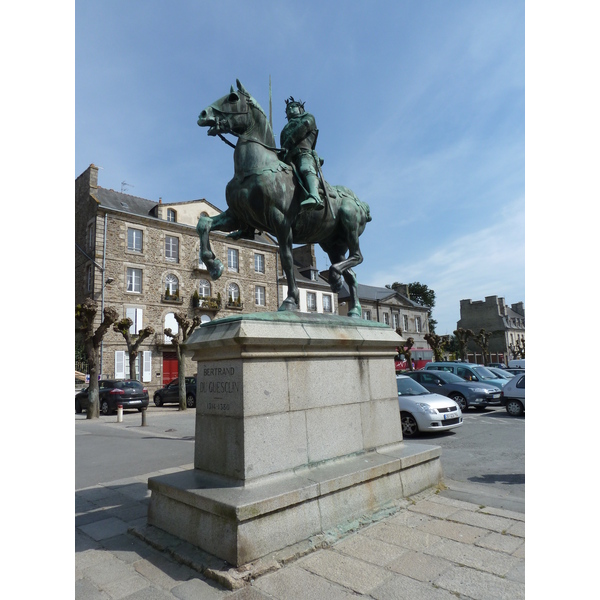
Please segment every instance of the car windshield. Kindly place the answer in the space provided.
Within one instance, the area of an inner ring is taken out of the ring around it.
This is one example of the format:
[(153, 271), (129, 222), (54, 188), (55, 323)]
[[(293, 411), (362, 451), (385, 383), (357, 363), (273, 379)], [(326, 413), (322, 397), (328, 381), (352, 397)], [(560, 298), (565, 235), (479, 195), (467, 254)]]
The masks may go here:
[(140, 390), (144, 389), (140, 382), (132, 380), (127, 380), (129, 381), (122, 381), (116, 382), (115, 387), (122, 389), (127, 388), (131, 388), (136, 390)]
[(446, 372), (442, 372), (444, 373), (436, 373), (440, 379), (447, 383), (464, 383), (465, 380), (458, 376), (452, 373)]
[(431, 393), (420, 384), (412, 379), (408, 377), (406, 379), (402, 378), (397, 380), (397, 384), (398, 394), (404, 396), (412, 396), (427, 395)]
[(476, 366), (472, 367), (474, 372), (481, 378), (486, 379), (490, 379), (499, 378), (494, 374), (486, 368), (481, 366)]

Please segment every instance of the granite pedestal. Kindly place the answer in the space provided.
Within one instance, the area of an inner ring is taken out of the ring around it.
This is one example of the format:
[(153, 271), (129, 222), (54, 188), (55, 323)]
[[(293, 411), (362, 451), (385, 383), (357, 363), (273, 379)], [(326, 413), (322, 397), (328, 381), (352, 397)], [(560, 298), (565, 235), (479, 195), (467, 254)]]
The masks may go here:
[(330, 531), (343, 529), (356, 520), (376, 513), (395, 501), (438, 484), (441, 478), (440, 449), (434, 446), (406, 447), (402, 440), (393, 357), (401, 338), (389, 327), (376, 323), (343, 317), (280, 312), (246, 315), (209, 322), (193, 333), (186, 347), (198, 365), (195, 454), (194, 469), (149, 479), (151, 493), (148, 522), (237, 566), (244, 564)]

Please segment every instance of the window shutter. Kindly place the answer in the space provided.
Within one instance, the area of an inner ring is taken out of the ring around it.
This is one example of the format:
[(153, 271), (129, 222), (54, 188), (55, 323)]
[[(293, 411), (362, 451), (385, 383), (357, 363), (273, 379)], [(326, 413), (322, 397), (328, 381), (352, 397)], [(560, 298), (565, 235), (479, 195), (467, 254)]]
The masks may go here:
[(135, 334), (138, 334), (143, 327), (142, 325), (143, 315), (143, 309), (137, 307), (136, 311), (135, 330)]
[(126, 308), (126, 317), (131, 319), (133, 323), (129, 330), (129, 334), (138, 334), (141, 329), (143, 328), (142, 324), (143, 316), (143, 309), (139, 308)]
[(147, 382), (151, 381), (152, 361), (151, 362), (152, 352), (150, 351), (143, 351), (143, 372), (142, 381)]
[(115, 351), (115, 379), (125, 379), (125, 351)]

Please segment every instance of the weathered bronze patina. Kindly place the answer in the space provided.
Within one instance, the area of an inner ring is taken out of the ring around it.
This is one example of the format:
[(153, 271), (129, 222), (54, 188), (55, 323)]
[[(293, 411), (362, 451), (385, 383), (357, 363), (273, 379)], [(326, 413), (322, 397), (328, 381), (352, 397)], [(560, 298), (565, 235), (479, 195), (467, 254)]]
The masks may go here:
[[(224, 266), (212, 251), (208, 234), (213, 230), (229, 232), (232, 238), (252, 238), (255, 230), (268, 232), (278, 240), (282, 265), (287, 281), (288, 294), (278, 310), (299, 310), (299, 293), (293, 270), (292, 244), (318, 243), (330, 258), (329, 282), (333, 292), (338, 292), (343, 285), (342, 276), (350, 289), (349, 317), (361, 317), (361, 308), (358, 297), (356, 276), (351, 269), (363, 261), (358, 239), (371, 219), (368, 205), (360, 200), (350, 189), (342, 186), (331, 186), (322, 179), (322, 186), (327, 190), (319, 190), (315, 181), (306, 180), (307, 190), (290, 165), (279, 159), (272, 129), (264, 111), (238, 80), (237, 87), (202, 111), (197, 125), (209, 128), (208, 135), (232, 134), (238, 138), (234, 153), (234, 177), (226, 186), (227, 210), (214, 217), (200, 217), (196, 228), (200, 239), (200, 257), (213, 279), (220, 278)], [(283, 152), (298, 146), (296, 137), (289, 136), (291, 141)], [(322, 202), (324, 210), (304, 210), (318, 207)], [(289, 139), (283, 128), (282, 141)], [(318, 157), (312, 169), (320, 167)], [(316, 159), (310, 147), (310, 160)], [(301, 206), (308, 199), (308, 205)], [(289, 108), (293, 98), (287, 104)]]

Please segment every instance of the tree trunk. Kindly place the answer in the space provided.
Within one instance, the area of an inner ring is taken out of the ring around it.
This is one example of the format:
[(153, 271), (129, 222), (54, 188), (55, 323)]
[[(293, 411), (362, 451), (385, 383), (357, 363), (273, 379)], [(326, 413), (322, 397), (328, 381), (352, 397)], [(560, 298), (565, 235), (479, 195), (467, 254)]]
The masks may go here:
[(99, 417), (99, 363), (98, 350), (90, 343), (86, 349), (87, 353), (90, 375), (90, 380), (88, 388), (88, 406), (86, 412), (86, 419), (98, 419)]
[(178, 379), (179, 397), (179, 411), (187, 410), (187, 406), (186, 397), (187, 396), (185, 380), (185, 372), (184, 359), (183, 352), (180, 345), (177, 343), (177, 357), (179, 369)]

